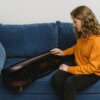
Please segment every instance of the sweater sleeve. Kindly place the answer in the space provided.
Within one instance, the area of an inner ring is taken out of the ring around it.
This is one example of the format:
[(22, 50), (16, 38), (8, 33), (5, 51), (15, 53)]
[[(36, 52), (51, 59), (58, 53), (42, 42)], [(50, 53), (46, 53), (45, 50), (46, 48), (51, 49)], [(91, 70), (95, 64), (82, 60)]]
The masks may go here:
[(63, 51), (65, 56), (68, 55), (73, 55), (75, 50), (75, 45), (73, 45), (73, 46)]
[(91, 74), (97, 72), (99, 69), (100, 71), (100, 47), (98, 43), (96, 44), (95, 44), (90, 53), (90, 57), (88, 63), (84, 65), (76, 66), (69, 66), (67, 71), (74, 74)]

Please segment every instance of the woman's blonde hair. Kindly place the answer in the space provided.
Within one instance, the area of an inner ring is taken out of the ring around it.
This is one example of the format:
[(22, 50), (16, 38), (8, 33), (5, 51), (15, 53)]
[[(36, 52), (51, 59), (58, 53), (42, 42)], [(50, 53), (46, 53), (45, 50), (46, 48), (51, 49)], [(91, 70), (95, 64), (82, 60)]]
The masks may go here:
[(83, 38), (87, 38), (91, 35), (93, 34), (96, 35), (100, 35), (100, 26), (94, 14), (91, 9), (86, 6), (80, 6), (76, 8), (71, 12), (71, 17), (74, 18), (81, 20), (82, 24), (82, 31), (81, 32), (77, 32), (77, 36), (79, 39), (81, 35)]

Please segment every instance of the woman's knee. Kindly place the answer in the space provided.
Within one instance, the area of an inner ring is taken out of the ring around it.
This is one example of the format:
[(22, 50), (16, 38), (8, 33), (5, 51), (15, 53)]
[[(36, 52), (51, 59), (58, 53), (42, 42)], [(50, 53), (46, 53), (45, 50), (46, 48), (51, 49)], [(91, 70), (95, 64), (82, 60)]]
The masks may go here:
[(70, 77), (66, 79), (64, 83), (64, 86), (69, 88), (72, 87), (74, 88), (74, 81), (73, 77)]
[(52, 82), (54, 83), (59, 80), (59, 69), (52, 77)]
[(59, 70), (53, 75), (52, 80), (53, 85), (54, 84), (58, 84), (62, 83), (62, 78), (63, 80), (62, 75), (63, 74), (62, 71)]

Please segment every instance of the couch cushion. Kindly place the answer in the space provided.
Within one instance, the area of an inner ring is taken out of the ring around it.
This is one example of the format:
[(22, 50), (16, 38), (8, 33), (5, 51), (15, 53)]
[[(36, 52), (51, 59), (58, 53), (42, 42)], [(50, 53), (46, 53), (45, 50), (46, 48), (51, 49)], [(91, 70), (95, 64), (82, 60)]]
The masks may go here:
[(28, 58), (7, 58), (5, 64), (4, 68), (6, 68), (18, 63), (19, 63), (27, 59), (30, 59)]
[[(46, 76), (39, 79), (34, 82), (24, 90), (24, 93), (55, 93), (55, 92), (52, 87), (51, 85), (51, 81), (52, 75), (55, 73), (56, 69), (54, 72)], [(6, 61), (5, 68), (17, 63), (26, 59), (29, 59), (27, 58), (7, 58)], [(2, 81), (0, 79), (0, 93), (8, 93), (10, 92), (6, 89), (5, 88), (3, 85)], [(71, 62), (67, 62), (67, 64), (71, 64)]]
[[(56, 92), (54, 91), (52, 86), (51, 83), (51, 79), (54, 74), (57, 70), (56, 70), (54, 71), (50, 74), (39, 79), (34, 82), (29, 86), (25, 89), (24, 89), (23, 93), (31, 93), (29, 94), (36, 93), (51, 93), (51, 94)], [(100, 87), (99, 89), (100, 83), (100, 81), (98, 81), (98, 82), (86, 90), (80, 93), (84, 94), (89, 93), (89, 94), (96, 93), (98, 93), (96, 94), (100, 93)], [(7, 66), (17, 63), (15, 62), (19, 62), (26, 59), (27, 58), (12, 58), (14, 59), (10, 58), (8, 59), (7, 59), (5, 67), (9, 67)], [(1, 78), (0, 80), (0, 93), (8, 93), (10, 92), (6, 89), (5, 88), (2, 83)], [(67, 61), (66, 64), (69, 65), (73, 65), (74, 64), (73, 61)]]
[[(26, 89), (24, 89), (23, 93), (31, 93), (29, 94), (36, 93), (52, 93), (50, 94), (54, 93), (55, 93), (55, 92), (52, 87), (51, 82), (52, 75), (56, 72), (55, 71), (50, 74), (44, 77), (37, 80), (30, 85), (31, 86), (26, 87)], [(86, 90), (80, 93), (83, 94), (94, 94), (92, 93), (96, 94), (99, 94), (100, 92), (100, 87), (99, 89), (100, 83), (100, 81), (98, 81), (98, 82)], [(3, 85), (1, 81), (1, 78), (0, 80), (0, 93), (10, 93)]]
[(58, 46), (58, 31), (57, 27), (55, 23), (44, 23), (40, 24), (36, 24), (20, 25), (0, 25), (0, 39), (4, 46), (6, 50), (7, 56), (8, 57), (27, 57), (34, 56), (42, 52), (47, 51), (53, 48)]
[(4, 94), (0, 94), (0, 99), (3, 100), (59, 100), (59, 99), (56, 94), (33, 94), (31, 93), (19, 94), (14, 95), (16, 94), (8, 94), (2, 93)]
[(5, 63), (6, 57), (6, 53), (4, 48), (2, 44), (0, 42), (0, 73), (1, 75), (1, 71), (3, 68)]
[(56, 22), (58, 29), (58, 47), (62, 49), (66, 49), (75, 44), (76, 43), (76, 39), (75, 32), (73, 30), (73, 25), (70, 23), (66, 23), (58, 21)]

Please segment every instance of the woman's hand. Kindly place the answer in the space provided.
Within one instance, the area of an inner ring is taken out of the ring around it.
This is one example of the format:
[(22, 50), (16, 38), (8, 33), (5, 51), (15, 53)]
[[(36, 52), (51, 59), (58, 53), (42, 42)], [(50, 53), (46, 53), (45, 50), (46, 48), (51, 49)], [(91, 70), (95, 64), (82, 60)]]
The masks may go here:
[(59, 68), (60, 70), (67, 71), (68, 70), (68, 66), (64, 64), (61, 64)]
[(50, 50), (51, 54), (57, 55), (60, 56), (64, 56), (64, 54), (63, 50), (62, 50), (58, 48), (53, 48), (55, 49)]

